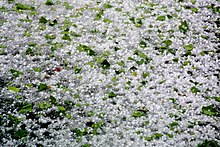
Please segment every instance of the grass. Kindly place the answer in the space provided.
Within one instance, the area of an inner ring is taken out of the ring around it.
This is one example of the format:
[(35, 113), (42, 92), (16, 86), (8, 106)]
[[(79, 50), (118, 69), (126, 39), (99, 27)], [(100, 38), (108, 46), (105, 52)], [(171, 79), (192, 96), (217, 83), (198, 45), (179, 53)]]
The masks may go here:
[[(68, 146), (103, 146), (107, 145), (114, 146), (132, 146), (134, 142), (139, 146), (151, 146), (176, 145), (180, 143), (184, 146), (218, 146), (220, 142), (218, 137), (217, 126), (220, 113), (219, 106), (220, 99), (218, 93), (219, 73), (216, 44), (219, 36), (217, 30), (219, 23), (217, 16), (219, 12), (216, 2), (207, 2), (206, 9), (195, 0), (190, 0), (187, 4), (182, 0), (175, 0), (170, 6), (168, 1), (164, 3), (159, 3), (146, 1), (142, 2), (110, 1), (105, 3), (98, 1), (74, 1), (74, 2), (46, 0), (41, 2), (17, 2), (13, 0), (2, 1), (3, 5), (0, 9), (3, 18), (0, 22), (1, 39), (0, 50), (0, 122), (1, 126), (0, 139), (0, 145), (13, 146), (28, 146), (32, 145), (41, 146), (57, 145)], [(206, 23), (205, 11), (209, 12), (213, 19), (211, 24)]]

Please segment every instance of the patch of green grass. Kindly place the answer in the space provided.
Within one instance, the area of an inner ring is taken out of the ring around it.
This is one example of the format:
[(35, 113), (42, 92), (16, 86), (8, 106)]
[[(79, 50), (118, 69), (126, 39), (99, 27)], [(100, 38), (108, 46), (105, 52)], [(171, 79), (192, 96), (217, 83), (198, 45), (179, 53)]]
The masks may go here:
[(8, 0), (8, 3), (12, 3), (16, 1), (14, 0)]
[(72, 6), (68, 4), (70, 3), (64, 2), (63, 6), (67, 9), (69, 10), (73, 9), (73, 6)]
[(20, 76), (21, 75), (23, 75), (23, 72), (17, 71), (19, 70), (11, 69), (10, 70), (10, 71), (14, 78), (16, 78)]
[(55, 18), (54, 20), (49, 22), (49, 26), (53, 26), (59, 23), (58, 22)]
[(39, 67), (33, 67), (33, 70), (36, 72), (41, 72), (43, 70)]
[(173, 123), (169, 124), (169, 128), (172, 130), (173, 130), (180, 125), (178, 124), (180, 123), (175, 122), (171, 122)]
[(49, 21), (43, 16), (41, 16), (39, 20), (39, 23), (44, 23), (45, 24)]
[(158, 16), (156, 20), (163, 21), (166, 19), (166, 16)]
[(109, 24), (112, 23), (112, 20), (108, 19), (109, 18), (104, 18), (103, 21), (104, 22)]
[(72, 40), (70, 36), (71, 35), (65, 34), (64, 34), (62, 38), (64, 40), (71, 41)]
[(51, 6), (54, 5), (53, 1), (51, 0), (46, 0), (45, 5)]
[(15, 132), (13, 136), (15, 138), (22, 139), (20, 138), (27, 137), (29, 133), (27, 130), (23, 129), (20, 129), (16, 131)]
[(30, 104), (26, 103), (26, 105), (25, 103), (19, 111), (21, 113), (25, 114), (32, 111), (33, 107), (33, 104)]
[(35, 7), (25, 4), (20, 3), (16, 3), (15, 5), (15, 9), (18, 11), (25, 10), (30, 10), (35, 11)]
[(180, 60), (177, 58), (173, 58), (172, 61), (177, 62)]
[(42, 110), (47, 109), (51, 107), (51, 104), (48, 102), (42, 101), (44, 102), (39, 102), (37, 105), (37, 107), (41, 109)]
[(164, 135), (160, 133), (156, 133), (148, 137), (144, 137), (145, 140), (150, 141), (154, 140), (155, 139), (159, 139)]
[(213, 97), (209, 97), (211, 98), (218, 102), (220, 102), (220, 96), (211, 96)]
[(170, 101), (172, 101), (172, 103), (176, 103), (176, 99), (174, 98), (169, 98)]
[(97, 21), (101, 19), (104, 13), (104, 10), (100, 10), (95, 16), (95, 19), (93, 19)]
[(190, 88), (190, 91), (195, 94), (196, 94), (201, 91), (196, 87), (194, 86)]
[(108, 96), (109, 98), (113, 98), (117, 96), (118, 95), (113, 92), (109, 92)]
[(142, 27), (143, 24), (142, 19), (144, 18), (139, 18), (131, 17), (129, 20), (133, 23), (135, 27)]
[(20, 91), (20, 89), (14, 86), (8, 86), (8, 90), (12, 91), (16, 93)]
[(102, 69), (109, 69), (111, 65), (110, 64), (105, 58), (100, 64)]
[(113, 6), (109, 4), (111, 3), (105, 3), (103, 6), (104, 8), (109, 9), (113, 7)]
[(52, 40), (56, 38), (56, 34), (52, 34), (54, 33), (50, 34), (46, 34), (44, 37), (48, 40)]
[(87, 143), (85, 144), (84, 144), (80, 147), (90, 147), (91, 145)]
[(197, 147), (219, 147), (220, 146), (217, 141), (213, 140), (207, 140), (203, 141), (203, 142), (198, 144)]
[(96, 54), (96, 52), (89, 47), (89, 46), (81, 44), (79, 44), (77, 48), (78, 51), (81, 52), (86, 52), (87, 54), (87, 55), (91, 56), (95, 56)]
[(62, 106), (58, 106), (58, 110), (61, 112), (65, 113), (66, 112), (66, 108)]
[(57, 106), (58, 104), (58, 103), (55, 97), (51, 95), (49, 98), (49, 102), (54, 105)]
[(184, 48), (188, 51), (192, 51), (193, 49), (193, 45), (191, 44), (187, 44), (189, 45), (185, 45)]
[(206, 115), (211, 116), (218, 116), (220, 113), (213, 105), (208, 105), (210, 106), (204, 106), (202, 107), (202, 111), (201, 112)]
[(185, 33), (189, 30), (189, 28), (188, 24), (186, 20), (180, 22), (182, 23), (180, 24), (179, 27), (180, 32)]
[(46, 85), (48, 84), (42, 83), (41, 82), (38, 86), (38, 91), (44, 91), (48, 89), (50, 88)]
[(136, 110), (132, 113), (132, 117), (136, 117), (147, 116), (147, 112), (150, 110), (144, 109), (138, 109), (140, 110)]
[(166, 40), (164, 40), (163, 43), (167, 46), (168, 46), (172, 45), (172, 41), (168, 39)]

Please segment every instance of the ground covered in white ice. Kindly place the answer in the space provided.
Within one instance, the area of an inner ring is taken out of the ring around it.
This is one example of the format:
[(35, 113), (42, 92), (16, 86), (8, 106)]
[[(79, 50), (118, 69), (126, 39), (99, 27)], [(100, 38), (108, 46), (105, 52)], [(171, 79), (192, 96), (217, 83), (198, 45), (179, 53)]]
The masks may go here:
[(139, 147), (146, 146), (171, 147), (175, 146), (182, 147), (206, 146), (215, 147), (220, 146), (220, 93), (219, 82), (220, 78), (219, 45), (219, 0), (213, 0), (77, 0), (0, 0), (0, 146), (17, 146), (21, 147), (28, 146), (47, 147), (51, 146), (96, 147)]

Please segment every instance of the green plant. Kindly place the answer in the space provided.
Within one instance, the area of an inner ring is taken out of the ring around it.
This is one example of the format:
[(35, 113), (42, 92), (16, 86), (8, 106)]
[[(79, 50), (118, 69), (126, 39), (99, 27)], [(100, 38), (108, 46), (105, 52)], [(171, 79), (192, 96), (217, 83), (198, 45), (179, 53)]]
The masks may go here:
[(202, 113), (209, 116), (218, 116), (220, 113), (213, 105), (208, 105), (210, 106), (203, 106), (202, 109)]

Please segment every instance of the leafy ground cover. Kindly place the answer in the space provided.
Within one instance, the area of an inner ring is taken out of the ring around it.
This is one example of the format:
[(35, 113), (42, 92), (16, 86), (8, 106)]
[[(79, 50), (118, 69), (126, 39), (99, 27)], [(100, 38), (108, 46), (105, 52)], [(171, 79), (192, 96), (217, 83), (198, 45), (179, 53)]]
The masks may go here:
[(112, 146), (180, 146), (216, 147), (220, 145), (220, 118), (219, 57), (219, 0), (115, 0), (111, 1), (103, 0), (74, 1), (68, 0), (40, 0), (36, 1), (28, 0), (0, 0), (0, 114), (0, 146), (77, 146), (81, 147)]

